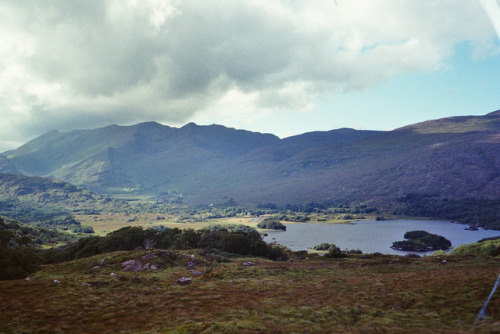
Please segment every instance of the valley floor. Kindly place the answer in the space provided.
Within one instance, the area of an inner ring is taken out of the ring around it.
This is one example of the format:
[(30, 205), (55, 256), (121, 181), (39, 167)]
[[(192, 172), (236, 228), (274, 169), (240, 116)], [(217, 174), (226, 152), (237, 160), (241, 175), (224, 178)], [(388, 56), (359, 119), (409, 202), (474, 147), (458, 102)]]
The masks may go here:
[[(260, 333), (500, 333), (500, 293), (494, 295), (487, 309), (488, 317), (474, 326), (478, 312), (488, 296), (499, 273), (498, 257), (474, 256), (434, 256), (415, 258), (380, 255), (350, 257), (342, 259), (328, 259), (314, 255), (294, 254), (288, 262), (275, 262), (259, 258), (204, 256), (201, 251), (143, 251), (116, 252), (48, 266), (34, 274), (27, 280), (0, 281), (0, 333), (9, 333)], [(148, 269), (136, 272), (124, 270), (123, 261), (136, 260), (150, 265)], [(192, 284), (180, 285), (175, 282), (181, 277), (192, 277)], [(255, 265), (244, 266), (243, 262), (251, 262)]]

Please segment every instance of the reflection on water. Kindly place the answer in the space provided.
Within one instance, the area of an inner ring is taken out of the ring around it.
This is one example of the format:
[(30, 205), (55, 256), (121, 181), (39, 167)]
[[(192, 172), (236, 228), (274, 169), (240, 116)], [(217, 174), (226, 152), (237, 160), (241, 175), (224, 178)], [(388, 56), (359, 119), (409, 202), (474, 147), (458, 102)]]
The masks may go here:
[(359, 221), (352, 224), (334, 224), (318, 223), (284, 224), (288, 227), (286, 232), (271, 231), (264, 240), (269, 242), (275, 241), (295, 251), (304, 250), (325, 242), (335, 244), (342, 249), (361, 249), (364, 253), (405, 254), (409, 252), (393, 250), (390, 247), (394, 241), (402, 240), (405, 233), (412, 230), (422, 230), (443, 236), (452, 242), (452, 247), (477, 241), (483, 238), (496, 236), (500, 236), (500, 231), (488, 230), (469, 231), (464, 229), (468, 225), (457, 224), (444, 221), (414, 220), (389, 220), (385, 221)]

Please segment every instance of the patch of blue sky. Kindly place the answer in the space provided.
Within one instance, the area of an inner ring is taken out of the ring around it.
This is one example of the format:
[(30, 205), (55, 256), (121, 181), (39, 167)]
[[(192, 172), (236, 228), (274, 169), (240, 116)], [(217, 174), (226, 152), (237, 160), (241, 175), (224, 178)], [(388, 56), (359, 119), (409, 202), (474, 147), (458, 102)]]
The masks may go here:
[(450, 116), (481, 115), (500, 109), (500, 54), (474, 58), (470, 45), (465, 43), (457, 46), (453, 55), (439, 71), (401, 75), (381, 84), (362, 90), (345, 92), (321, 101), (317, 101), (313, 110), (306, 112), (282, 112), (271, 115), (253, 126), (264, 132), (272, 132), (282, 137), (315, 130), (324, 131), (344, 127), (364, 129), (389, 130), (418, 122)]

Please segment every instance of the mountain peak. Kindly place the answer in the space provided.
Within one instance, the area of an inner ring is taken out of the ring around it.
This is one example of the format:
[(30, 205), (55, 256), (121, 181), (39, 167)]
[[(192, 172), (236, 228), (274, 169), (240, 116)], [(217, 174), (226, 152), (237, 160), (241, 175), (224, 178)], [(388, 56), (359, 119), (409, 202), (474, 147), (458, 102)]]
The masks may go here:
[(193, 122), (190, 122), (181, 127), (181, 129), (187, 129), (200, 127), (200, 126)]

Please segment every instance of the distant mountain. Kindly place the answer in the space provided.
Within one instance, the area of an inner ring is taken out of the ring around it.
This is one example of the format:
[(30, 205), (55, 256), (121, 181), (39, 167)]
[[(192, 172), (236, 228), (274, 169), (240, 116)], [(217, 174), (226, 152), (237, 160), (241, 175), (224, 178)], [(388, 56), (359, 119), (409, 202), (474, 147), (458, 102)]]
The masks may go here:
[(0, 171), (59, 179), (106, 194), (134, 193), (139, 195), (176, 196), (190, 203), (223, 203), (233, 199), (237, 204), (326, 202), (349, 201), (386, 203), (413, 193), (431, 195), (449, 199), (466, 198), (500, 199), (500, 110), (483, 116), (454, 117), (420, 123), (387, 132), (341, 129), (325, 132), (313, 132), (282, 139), (272, 135), (227, 128), (219, 125), (201, 126), (191, 123), (181, 128), (174, 128), (151, 122), (128, 126), (114, 125), (99, 129), (64, 132), (53, 131), (31, 141), (17, 149), (3, 153), (0, 159)]

